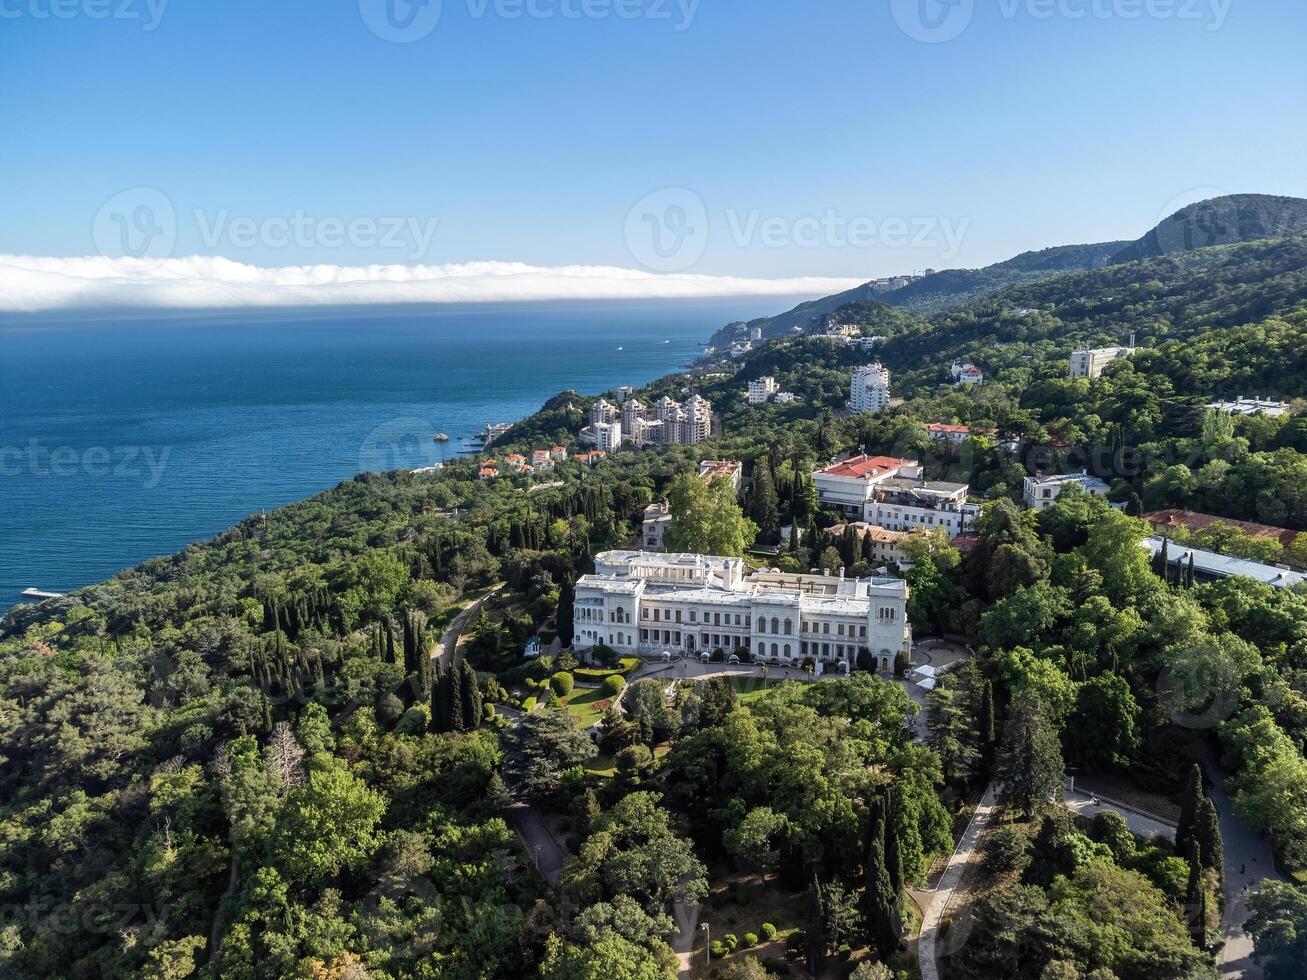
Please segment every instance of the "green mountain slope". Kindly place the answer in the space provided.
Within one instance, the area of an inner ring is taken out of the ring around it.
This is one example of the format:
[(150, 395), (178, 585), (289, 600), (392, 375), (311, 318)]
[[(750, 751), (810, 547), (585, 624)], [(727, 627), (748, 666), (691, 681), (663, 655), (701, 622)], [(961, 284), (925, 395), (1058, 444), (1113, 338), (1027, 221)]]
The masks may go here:
[(1213, 198), (1183, 208), (1160, 223), (1137, 241), (1128, 245), (1112, 257), (1112, 263), (1122, 263), (1213, 246), (1291, 236), (1307, 232), (1307, 199), (1257, 194), (1246, 194)]

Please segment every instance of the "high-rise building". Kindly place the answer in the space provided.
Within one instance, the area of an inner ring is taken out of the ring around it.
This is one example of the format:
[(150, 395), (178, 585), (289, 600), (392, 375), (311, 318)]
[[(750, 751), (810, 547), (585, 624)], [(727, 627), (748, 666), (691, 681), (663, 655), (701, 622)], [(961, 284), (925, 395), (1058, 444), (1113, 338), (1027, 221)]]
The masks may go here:
[(872, 413), (882, 411), (888, 407), (890, 398), (890, 372), (877, 361), (876, 363), (854, 368), (851, 373), (851, 388), (850, 407), (856, 413)]

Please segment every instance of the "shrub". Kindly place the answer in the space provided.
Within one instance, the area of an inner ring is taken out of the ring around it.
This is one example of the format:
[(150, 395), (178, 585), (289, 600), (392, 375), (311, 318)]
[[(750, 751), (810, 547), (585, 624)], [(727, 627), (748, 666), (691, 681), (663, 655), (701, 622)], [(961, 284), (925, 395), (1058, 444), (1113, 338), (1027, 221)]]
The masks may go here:
[(493, 723), (496, 716), (494, 704), (487, 703), (482, 706), (483, 721), (487, 723)]
[(733, 952), (739, 944), (738, 937), (734, 934), (727, 933), (722, 938), (722, 942), (729, 952)]
[(983, 859), (986, 867), (991, 873), (998, 874), (1017, 872), (1023, 872), (1030, 862), (1031, 843), (1028, 837), (1015, 827), (1003, 827), (994, 832), (985, 843)]
[(621, 692), (627, 683), (621, 675), (614, 674), (609, 676), (604, 679), (602, 686), (605, 692), (613, 696), (615, 696)]
[(399, 720), (405, 709), (402, 701), (394, 693), (389, 693), (379, 700), (376, 707), (376, 717), (379, 724), (386, 728), (390, 728)]
[(709, 946), (713, 957), (720, 958), (726, 956), (728, 952), (721, 940), (713, 940)]
[(793, 953), (802, 953), (806, 945), (806, 938), (803, 930), (797, 930), (791, 933), (787, 940), (786, 946), (789, 951)]
[(550, 681), (550, 687), (555, 694), (560, 697), (564, 697), (572, 692), (574, 684), (573, 678), (571, 674), (565, 671), (558, 671), (551, 676)]
[(769, 957), (762, 960), (763, 967), (771, 974), (783, 977), (789, 976), (790, 972), (789, 968), (784, 962), (777, 958), (773, 957)]
[(751, 931), (744, 934), (742, 941), (743, 948), (749, 948), (757, 945), (759, 936)]
[(763, 939), (769, 941), (774, 940), (777, 934), (777, 929), (774, 924), (765, 921), (760, 928), (760, 932)]
[(429, 723), (429, 714), (426, 705), (420, 704), (408, 708), (400, 718), (395, 730), (399, 735), (420, 735), (426, 731)]

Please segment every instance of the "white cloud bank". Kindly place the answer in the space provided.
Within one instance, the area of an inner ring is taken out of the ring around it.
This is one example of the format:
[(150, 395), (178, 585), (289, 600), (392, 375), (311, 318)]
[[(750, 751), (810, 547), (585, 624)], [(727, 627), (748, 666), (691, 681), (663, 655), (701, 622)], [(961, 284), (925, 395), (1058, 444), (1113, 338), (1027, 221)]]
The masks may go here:
[(261, 268), (218, 257), (143, 259), (94, 257), (55, 258), (0, 255), (0, 312), (155, 308), (162, 309), (212, 309), (436, 303), (608, 299), (669, 299), (750, 296), (824, 295), (855, 287), (862, 280), (820, 277), (771, 280), (683, 274), (660, 274), (607, 266), (542, 267), (510, 262), (478, 262), (433, 266), (378, 265), (354, 267), (319, 265)]

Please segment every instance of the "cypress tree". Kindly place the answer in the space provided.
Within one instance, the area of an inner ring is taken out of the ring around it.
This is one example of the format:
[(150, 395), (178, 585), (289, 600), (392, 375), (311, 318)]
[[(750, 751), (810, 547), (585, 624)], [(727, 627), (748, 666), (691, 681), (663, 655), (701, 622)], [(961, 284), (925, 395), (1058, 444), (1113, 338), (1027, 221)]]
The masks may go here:
[(748, 516), (760, 527), (760, 539), (768, 543), (778, 541), (780, 524), (777, 496), (769, 462), (764, 456), (755, 463), (748, 512)]
[(482, 720), (482, 697), (476, 672), (465, 659), (461, 665), (460, 699), (462, 703), (462, 712), (465, 731), (479, 728)]
[(1198, 764), (1194, 763), (1190, 770), (1181, 800), (1181, 812), (1178, 820), (1175, 843), (1176, 853), (1180, 856), (1187, 858), (1190, 844), (1195, 838), (1196, 824), (1199, 808), (1204, 797), (1202, 785), (1202, 772)]
[(884, 810), (886, 814), (885, 837), (885, 865), (891, 889), (895, 895), (899, 894), (903, 886), (903, 867), (900, 834), (899, 830), (901, 817), (899, 802), (900, 792), (892, 785), (888, 788)]
[(569, 574), (564, 576), (560, 592), (556, 621), (559, 640), (563, 647), (570, 647), (574, 639), (574, 614), (575, 592), (573, 577)]
[(1153, 568), (1155, 573), (1160, 577), (1166, 580), (1168, 572), (1169, 556), (1169, 539), (1164, 538), (1161, 549), (1153, 559)]
[(1195, 561), (1193, 552), (1191, 550), (1186, 572), (1186, 587), (1192, 589), (1195, 584)]
[(869, 838), (864, 872), (865, 876), (865, 911), (868, 933), (872, 943), (883, 957), (890, 955), (897, 946), (895, 923), (896, 894), (892, 887), (886, 861), (886, 827), (883, 801), (877, 800), (872, 807)]
[(1192, 913), (1198, 906), (1200, 893), (1203, 889), (1203, 868), (1201, 862), (1199, 847), (1197, 842), (1191, 842), (1187, 858), (1189, 866), (1189, 875), (1186, 892), (1186, 906)]
[(385, 631), (386, 661), (391, 664), (399, 667), (401, 663), (397, 660), (393, 629), (388, 621), (378, 625)]
[(982, 684), (977, 724), (978, 738), (982, 764), (986, 771), (993, 765), (995, 747), (997, 742), (997, 724), (992, 683), (987, 678)]
[(1199, 807), (1195, 830), (1195, 836), (1201, 855), (1201, 861), (1204, 868), (1209, 868), (1215, 871), (1219, 879), (1223, 877), (1223, 845), (1218, 816), (1216, 809), (1210, 798), (1204, 797)]

